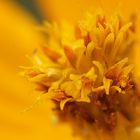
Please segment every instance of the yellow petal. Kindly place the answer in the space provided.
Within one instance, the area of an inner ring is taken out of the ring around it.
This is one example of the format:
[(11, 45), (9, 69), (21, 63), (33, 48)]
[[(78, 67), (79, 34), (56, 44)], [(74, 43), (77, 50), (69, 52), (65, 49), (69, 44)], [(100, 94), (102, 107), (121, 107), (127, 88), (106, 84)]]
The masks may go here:
[(77, 99), (80, 95), (80, 91), (81, 85), (80, 81), (68, 81), (66, 82), (62, 84), (61, 83), (61, 88), (66, 94), (67, 95), (73, 97), (75, 99)]
[(105, 71), (103, 65), (98, 61), (92, 61), (94, 65), (98, 68), (100, 74), (103, 76)]
[(126, 33), (130, 27), (131, 27), (132, 23), (129, 23), (127, 24), (122, 27), (117, 35), (114, 45), (113, 49), (111, 53), (112, 60), (113, 58), (114, 60), (114, 58), (117, 54), (118, 53), (123, 42), (126, 35)]
[(108, 35), (105, 39), (104, 44), (103, 44), (106, 57), (108, 57), (110, 51), (111, 51), (114, 41), (114, 37), (115, 39), (114, 33), (112, 33), (108, 34)]
[(52, 60), (56, 62), (60, 57), (61, 57), (59, 53), (55, 51), (48, 47), (43, 46), (43, 48), (42, 46), (43, 51), (47, 57), (48, 57)]
[(117, 86), (112, 86), (112, 88), (113, 88), (120, 93), (122, 92), (121, 88)]
[(74, 80), (72, 81), (78, 80), (82, 77), (80, 76), (82, 75), (70, 74), (70, 80)]
[(93, 67), (85, 74), (86, 77), (94, 81), (96, 80), (97, 76), (95, 73), (95, 71)]
[(86, 56), (84, 52), (85, 52), (85, 48), (78, 48), (77, 51), (76, 55), (77, 57), (76, 67), (79, 72), (84, 73), (88, 71), (91, 66), (92, 63), (91, 62)]
[(103, 79), (103, 83), (105, 90), (106, 94), (109, 95), (109, 92), (112, 80), (108, 79), (104, 77)]
[(123, 59), (117, 63), (115, 64), (110, 68), (109, 67), (109, 71), (115, 69), (115, 68), (118, 69), (122, 69), (128, 61), (128, 58), (125, 58)]
[(90, 89), (83, 87), (81, 91), (81, 97), (75, 101), (80, 102), (85, 102), (89, 103), (90, 102), (90, 98), (87, 96), (90, 94), (91, 90), (92, 89)]
[(123, 73), (125, 76), (129, 76), (128, 75), (132, 70), (134, 67), (134, 65), (130, 65), (124, 68), (123, 69)]
[(72, 98), (68, 98), (63, 100), (60, 102), (60, 109), (63, 110), (66, 103), (72, 100)]
[(96, 45), (92, 42), (90, 42), (87, 47), (86, 52), (86, 54), (87, 58), (91, 58), (93, 50), (94, 50), (95, 46)]
[(66, 46), (64, 46), (64, 52), (70, 63), (73, 67), (75, 67), (76, 57), (74, 52), (70, 47)]

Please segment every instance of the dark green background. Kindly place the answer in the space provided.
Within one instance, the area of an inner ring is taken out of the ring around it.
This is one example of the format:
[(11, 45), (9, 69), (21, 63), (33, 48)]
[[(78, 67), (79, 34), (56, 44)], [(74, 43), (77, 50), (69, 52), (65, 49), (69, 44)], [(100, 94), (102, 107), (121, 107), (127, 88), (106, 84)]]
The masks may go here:
[(40, 22), (42, 22), (43, 18), (43, 17), (40, 11), (37, 6), (34, 2), (36, 0), (17, 0), (15, 1), (19, 4), (25, 9), (29, 12), (30, 12), (30, 15), (31, 13), (34, 17), (35, 18)]

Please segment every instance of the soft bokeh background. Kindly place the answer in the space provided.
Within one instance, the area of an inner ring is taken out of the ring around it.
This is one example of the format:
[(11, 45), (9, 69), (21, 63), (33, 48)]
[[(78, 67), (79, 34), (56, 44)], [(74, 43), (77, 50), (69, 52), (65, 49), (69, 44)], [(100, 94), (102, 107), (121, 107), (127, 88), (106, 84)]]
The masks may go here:
[[(25, 55), (31, 53), (33, 49), (39, 47), (44, 40), (37, 30), (37, 26), (45, 20), (58, 22), (62, 20), (67, 20), (72, 23), (75, 23), (76, 20), (81, 18), (83, 14), (87, 11), (95, 12), (98, 8), (101, 9), (108, 15), (117, 11), (122, 12), (127, 18), (131, 13), (136, 13), (138, 18), (137, 19), (137, 44), (139, 44), (140, 37), (139, 18), (140, 11), (139, 10), (140, 3), (139, 0), (127, 1), (129, 0), (68, 0), (70, 1), (62, 0), (0, 0), (0, 140), (15, 140), (19, 139), (22, 140), (53, 140), (57, 139), (66, 140), (77, 140), (80, 138), (73, 138), (71, 129), (67, 124), (63, 124), (55, 126), (51, 123), (52, 117), (52, 113), (50, 109), (50, 103), (43, 101), (34, 105), (30, 110), (24, 112), (24, 110), (31, 107), (35, 103), (37, 98), (38, 98), (39, 94), (33, 90), (33, 86), (22, 77), (18, 74), (20, 70), (19, 67), (21, 65), (28, 65), (28, 61)], [(140, 58), (139, 55), (140, 52), (139, 45), (137, 45), (135, 56), (137, 70), (137, 74), (140, 76), (139, 70), (140, 64), (137, 63)]]

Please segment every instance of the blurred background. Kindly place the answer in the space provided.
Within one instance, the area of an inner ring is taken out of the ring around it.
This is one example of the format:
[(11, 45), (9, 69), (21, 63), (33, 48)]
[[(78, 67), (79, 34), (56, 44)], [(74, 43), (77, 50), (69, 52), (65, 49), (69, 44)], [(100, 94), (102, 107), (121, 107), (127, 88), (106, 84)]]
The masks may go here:
[[(0, 140), (18, 140), (16, 139), (24, 140), (53, 140), (57, 139), (66, 140), (78, 140), (78, 137), (72, 137), (72, 132), (68, 124), (54, 125), (51, 123), (57, 121), (55, 117), (52, 117), (52, 113), (50, 107), (51, 103), (43, 101), (39, 103), (34, 104), (39, 96), (39, 93), (35, 92), (33, 86), (25, 79), (18, 74), (20, 70), (19, 67), (21, 65), (28, 65), (28, 61), (25, 55), (31, 53), (34, 48), (38, 48), (44, 40), (42, 36), (38, 31), (36, 27), (42, 24), (44, 20), (50, 21), (55, 21), (59, 22), (62, 20), (66, 20), (71, 23), (75, 23), (87, 11), (94, 12), (98, 9), (102, 9), (107, 16), (108, 16), (117, 11), (122, 12), (124, 16), (128, 17), (130, 15), (134, 13), (137, 15), (137, 26), (140, 22), (139, 17), (140, 12), (139, 9), (140, 4), (139, 0), (127, 1), (129, 0), (68, 0), (70, 1), (62, 0), (0, 0)], [(139, 77), (140, 75), (139, 71), (140, 64), (138, 64), (140, 50), (137, 46), (135, 55), (134, 56)], [(138, 26), (136, 36), (139, 44), (140, 27)], [(23, 111), (32, 106), (34, 106), (27, 111)]]

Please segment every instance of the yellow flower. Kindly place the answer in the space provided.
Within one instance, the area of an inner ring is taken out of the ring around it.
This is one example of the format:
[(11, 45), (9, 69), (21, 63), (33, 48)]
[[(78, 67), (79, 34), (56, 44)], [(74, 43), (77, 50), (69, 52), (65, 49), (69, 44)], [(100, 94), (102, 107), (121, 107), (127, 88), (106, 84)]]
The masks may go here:
[[(55, 104), (57, 112), (59, 117), (74, 121), (80, 133), (84, 134), (80, 131), (80, 127), (87, 129), (91, 126), (93, 130), (98, 127), (104, 131), (115, 130), (119, 123), (116, 119), (122, 116), (127, 120), (131, 122), (136, 116), (137, 112), (133, 104), (137, 99), (137, 95), (134, 83), (133, 65), (129, 62), (130, 54), (132, 53), (135, 40), (134, 36), (135, 32), (134, 27), (134, 21), (131, 20), (127, 22), (118, 15), (116, 15), (109, 19), (106, 19), (104, 15), (98, 14), (93, 15), (88, 12), (84, 19), (80, 21), (74, 27), (64, 21), (59, 27), (56, 23), (52, 24), (46, 23), (40, 29), (48, 34), (47, 44), (41, 46), (41, 50), (35, 50), (31, 56), (29, 56), (33, 66), (25, 68), (24, 74), (30, 81), (35, 83), (38, 89), (45, 93), (47, 98), (51, 99)], [(126, 107), (129, 102), (133, 103), (129, 107), (133, 110), (129, 112)], [(134, 112), (134, 114), (130, 113)]]
[[(1, 116), (0, 119), (0, 139), (6, 140), (10, 139), (12, 140), (21, 139), (31, 139), (35, 140), (42, 139), (62, 139), (62, 140), (66, 139), (70, 140), (77, 139), (72, 137), (68, 124), (63, 125), (59, 125), (53, 128), (50, 122), (50, 118), (51, 116), (55, 124), (59, 120), (54, 116), (50, 113), (51, 107), (48, 101), (44, 102), (34, 107), (34, 102), (40, 102), (40, 98), (36, 98), (39, 96), (43, 97), (47, 95), (43, 93), (43, 96), (37, 92), (33, 91), (32, 87), (30, 84), (17, 74), (19, 70), (18, 71), (18, 66), (29, 62), (25, 59), (25, 54), (29, 53), (32, 49), (40, 46), (40, 35), (37, 34), (36, 29), (36, 24), (29, 15), (25, 9), (23, 10), (19, 5), (15, 5), (15, 1), (4, 1), (0, 0), (0, 40), (1, 44), (0, 59), (0, 74), (1, 78), (0, 83), (0, 103), (1, 101), (0, 112)], [(46, 16), (46, 19), (50, 21), (59, 21), (64, 19), (76, 22), (87, 10), (95, 11), (99, 5), (108, 15), (113, 13), (112, 12), (121, 10), (125, 16), (125, 18), (132, 13), (136, 13), (136, 15), (139, 15), (139, 1), (137, 0), (130, 1), (126, 0), (121, 0), (122, 6), (121, 8), (117, 8), (120, 3), (120, 0), (99, 0), (72, 0), (68, 1), (64, 0), (37, 0), (33, 2), (38, 2), (36, 6), (41, 12), (42, 16)], [(140, 140), (139, 125), (139, 121), (128, 121), (121, 115), (119, 114), (117, 118), (118, 121), (115, 130), (116, 135), (114, 137), (115, 140), (129, 139), (132, 140)], [(86, 126), (86, 122), (79, 118), (74, 120), (68, 115), (69, 121), (73, 124), (75, 133), (83, 135), (84, 134), (88, 136), (92, 135), (92, 139), (105, 139), (109, 140), (108, 133), (103, 133), (96, 128), (94, 129), (89, 126), (84, 128), (82, 125)], [(124, 108), (126, 103), (127, 104), (126, 108), (122, 110), (128, 110), (125, 112), (131, 112), (126, 116), (132, 116), (129, 114), (133, 114), (139, 120), (139, 114), (136, 116), (133, 110), (135, 108), (139, 112), (138, 101), (133, 101), (131, 100), (127, 102), (126, 97), (121, 100), (121, 104)], [(140, 68), (139, 61), (139, 47), (137, 44), (136, 51), (133, 55), (136, 59), (136, 65), (134, 65), (137, 71), (133, 72), (133, 74), (137, 74), (137, 76), (140, 76), (139, 72)], [(67, 34), (67, 29), (65, 29), (65, 33), (63, 29), (63, 34), (65, 34), (65, 39), (70, 43), (74, 36), (71, 34), (72, 30)], [(137, 20), (136, 36), (137, 38), (136, 44), (139, 40), (139, 17)], [(55, 100), (63, 99), (63, 92), (58, 92)], [(85, 114), (83, 117), (86, 117), (86, 110), (81, 110), (81, 112), (78, 111), (74, 113), (80, 115)], [(68, 102), (69, 98), (61, 103), (65, 109), (70, 102)], [(37, 90), (41, 90), (45, 88), (42, 84), (38, 84)], [(29, 111), (19, 115), (19, 111), (20, 112), (27, 108), (29, 108)], [(65, 114), (60, 116), (63, 118), (66, 114), (63, 109), (60, 113)], [(52, 45), (57, 47), (57, 43), (54, 41), (52, 41)], [(29, 72), (34, 75), (40, 71), (33, 72), (34, 70)], [(100, 86), (97, 91), (103, 89), (104, 91), (104, 86)], [(57, 40), (59, 37), (59, 32), (57, 28), (56, 36), (57, 34)], [(139, 78), (135, 77), (136, 82), (139, 82)], [(95, 111), (94, 112), (99, 112), (95, 108), (91, 108)], [(133, 104), (137, 105), (134, 107), (129, 107)], [(72, 39), (67, 40), (66, 37), (70, 37)], [(132, 63), (132, 57), (128, 60)], [(127, 93), (127, 91), (125, 95), (121, 94), (124, 98)], [(91, 109), (88, 106), (86, 109), (87, 110)], [(100, 118), (101, 122), (104, 116)], [(121, 91), (120, 88), (115, 90)], [(69, 28), (69, 26), (65, 26), (65, 28)], [(41, 4), (39, 8), (39, 3), (43, 3)], [(32, 105), (32, 109), (31, 110), (30, 105)], [(80, 124), (80, 131), (78, 130)], [(47, 88), (43, 91), (46, 92)], [(72, 59), (76, 59), (73, 56)], [(94, 66), (96, 66), (94, 60)], [(140, 88), (137, 85), (136, 88)], [(78, 124), (78, 120), (79, 119), (79, 126)], [(55, 135), (52, 134), (55, 132)], [(95, 6), (92, 8), (90, 7)]]

